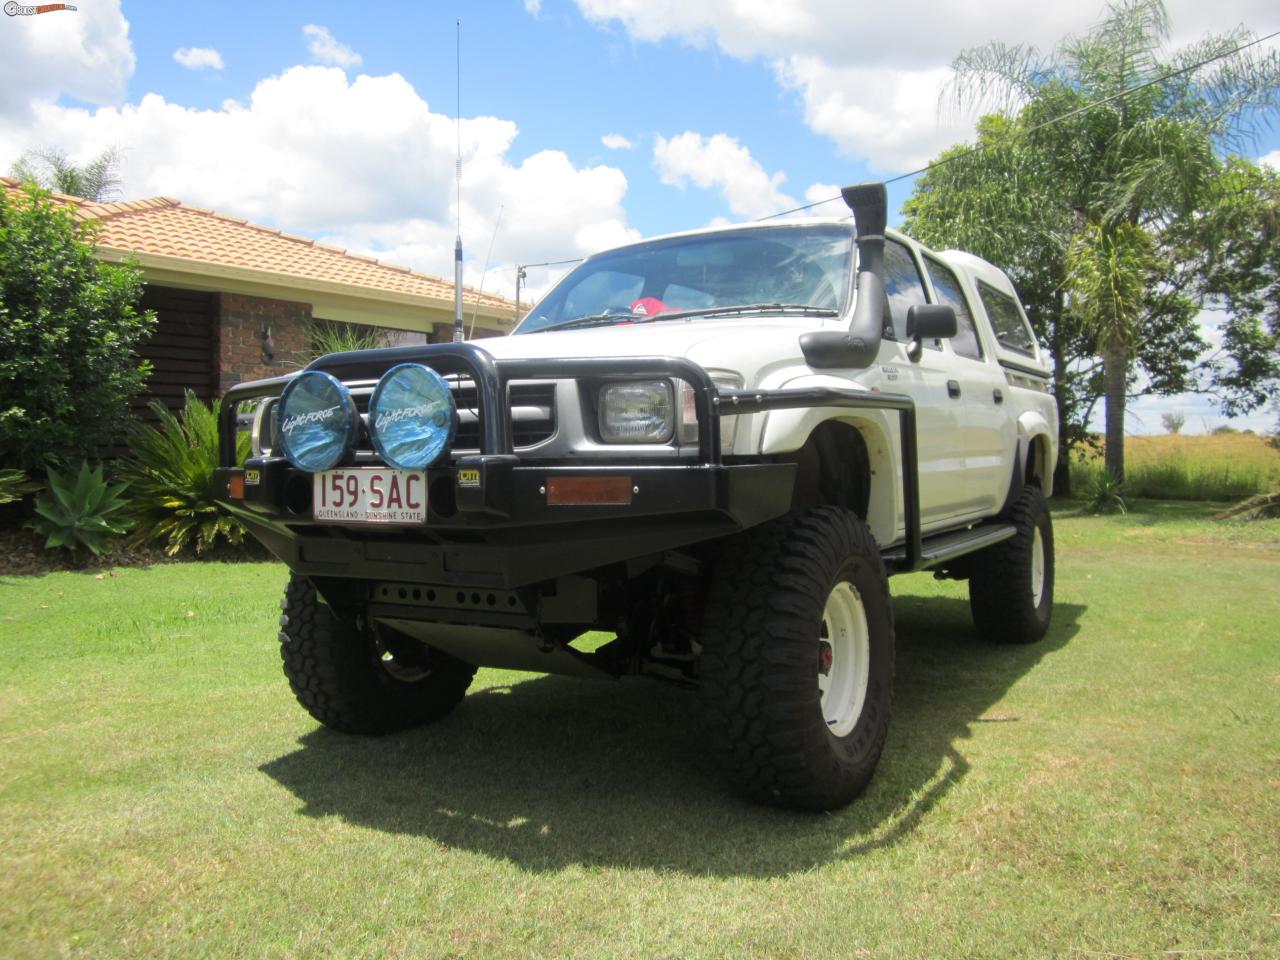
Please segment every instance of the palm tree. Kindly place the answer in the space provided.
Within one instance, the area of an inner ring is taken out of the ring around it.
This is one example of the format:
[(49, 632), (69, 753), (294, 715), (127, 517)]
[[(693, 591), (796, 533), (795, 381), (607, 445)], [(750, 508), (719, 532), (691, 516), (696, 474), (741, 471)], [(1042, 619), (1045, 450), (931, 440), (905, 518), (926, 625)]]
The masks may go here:
[(19, 180), (35, 183), (42, 188), (95, 201), (110, 200), (121, 182), (119, 176), (120, 153), (116, 148), (108, 148), (82, 166), (72, 163), (61, 149), (50, 147), (27, 150), (11, 168), (11, 174)]
[(1072, 308), (1083, 329), (1094, 336), (1103, 360), (1106, 447), (1105, 466), (1115, 479), (1122, 482), (1124, 475), (1123, 436), (1125, 402), (1128, 389), (1128, 373), (1135, 340), (1141, 334), (1137, 326), (1146, 287), (1153, 272), (1154, 257), (1151, 238), (1141, 227), (1122, 221), (1115, 225), (1091, 224), (1073, 240), (1067, 254), (1067, 283), (1072, 293)]
[(995, 42), (965, 51), (953, 62), (954, 92), (961, 105), (991, 105), (1018, 118), (1029, 131), (1029, 146), (1045, 157), (1078, 226), (1069, 246), (1065, 301), (1092, 337), (1103, 362), (1106, 414), (1106, 466), (1119, 481), (1123, 479), (1124, 410), (1135, 345), (1145, 335), (1160, 312), (1186, 308), (1180, 297), (1192, 278), (1181, 275), (1162, 247), (1161, 236), (1168, 226), (1194, 214), (1219, 166), (1214, 147), (1230, 145), (1248, 136), (1253, 114), (1280, 104), (1280, 54), (1237, 49), (1253, 38), (1244, 28), (1207, 38), (1166, 56), (1163, 49), (1169, 33), (1168, 17), (1161, 0), (1111, 0), (1101, 21), (1085, 35), (1066, 37), (1047, 55), (1030, 46)]

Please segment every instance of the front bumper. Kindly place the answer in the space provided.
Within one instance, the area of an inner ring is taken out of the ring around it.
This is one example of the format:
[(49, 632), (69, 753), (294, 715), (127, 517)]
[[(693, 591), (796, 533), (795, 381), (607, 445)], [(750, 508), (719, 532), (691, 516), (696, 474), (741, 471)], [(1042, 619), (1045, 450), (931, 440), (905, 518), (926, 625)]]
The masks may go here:
[[(318, 523), (311, 518), (311, 476), (280, 458), (253, 458), (242, 468), (219, 468), (220, 501), (248, 527), (250, 532), (293, 569), (306, 575), (512, 588), (647, 556), (730, 534), (784, 514), (790, 507), (796, 467), (795, 463), (706, 464), (642, 466), (526, 466), (513, 456), (479, 456), (460, 459), (455, 466), (427, 470), (428, 518), (421, 526)], [(608, 478), (630, 491), (629, 503), (556, 504), (553, 494), (558, 481)], [(232, 497), (232, 489), (243, 485), (244, 497)]]
[[(731, 534), (785, 514), (791, 506), (797, 464), (760, 459), (725, 464), (720, 449), (720, 417), (799, 407), (894, 410), (900, 417), (901, 477), (907, 546), (899, 569), (914, 569), (921, 555), (914, 408), (908, 396), (831, 388), (761, 391), (719, 391), (703, 368), (686, 359), (668, 357), (580, 358), (499, 361), (473, 342), (332, 354), (309, 365), (345, 380), (375, 380), (395, 363), (422, 362), (442, 373), (464, 375), (475, 383), (480, 429), (480, 452), (427, 471), (429, 509), (426, 523), (411, 527), (317, 523), (310, 514), (311, 477), (278, 458), (260, 458), (236, 466), (236, 426), (239, 403), (279, 395), (287, 378), (242, 384), (224, 396), (220, 431), (222, 503), (245, 523), (252, 534), (297, 572), (313, 576), (513, 588), (623, 562), (641, 563), (664, 552)], [(507, 396), (512, 380), (620, 378), (678, 378), (692, 386), (699, 438), (697, 457), (677, 462), (562, 465), (526, 460), (515, 455)], [(549, 493), (558, 479), (586, 480), (612, 476), (615, 489), (631, 489), (625, 502), (591, 504), (554, 502)]]

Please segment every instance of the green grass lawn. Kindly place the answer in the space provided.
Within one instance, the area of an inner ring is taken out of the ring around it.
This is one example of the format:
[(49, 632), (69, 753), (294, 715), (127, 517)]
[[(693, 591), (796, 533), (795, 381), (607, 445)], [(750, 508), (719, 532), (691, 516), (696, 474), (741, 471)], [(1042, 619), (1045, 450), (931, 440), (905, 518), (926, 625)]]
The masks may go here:
[(294, 702), (280, 673), (274, 637), (282, 567), (199, 564), (0, 580), (0, 957), (311, 957), (1277, 957), (1280, 939), (1280, 521), (1222, 526), (1202, 520), (1210, 506), (1137, 503), (1129, 517), (1083, 517), (1069, 504), (1058, 509), (1058, 604), (1050, 637), (1034, 648), (992, 648), (973, 636), (962, 586), (920, 575), (895, 580), (900, 644), (895, 712), (883, 762), (867, 795), (840, 814), (804, 816), (752, 807), (726, 790), (700, 747), (692, 695), (642, 681), (609, 684), (484, 670), (460, 710), (435, 727), (373, 741), (320, 730)]

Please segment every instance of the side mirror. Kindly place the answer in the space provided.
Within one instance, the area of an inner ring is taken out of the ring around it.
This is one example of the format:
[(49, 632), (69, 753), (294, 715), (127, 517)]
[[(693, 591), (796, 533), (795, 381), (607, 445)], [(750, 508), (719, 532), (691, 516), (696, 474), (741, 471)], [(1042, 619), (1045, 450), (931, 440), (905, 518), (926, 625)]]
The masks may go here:
[(909, 307), (907, 315), (906, 332), (910, 343), (907, 353), (908, 359), (914, 363), (919, 361), (923, 354), (923, 341), (927, 339), (950, 338), (956, 335), (958, 327), (954, 310), (951, 306), (934, 304), (920, 304)]
[(912, 305), (908, 310), (906, 321), (906, 329), (907, 337), (912, 340), (922, 340), (954, 337), (959, 329), (954, 309), (950, 305), (930, 304)]

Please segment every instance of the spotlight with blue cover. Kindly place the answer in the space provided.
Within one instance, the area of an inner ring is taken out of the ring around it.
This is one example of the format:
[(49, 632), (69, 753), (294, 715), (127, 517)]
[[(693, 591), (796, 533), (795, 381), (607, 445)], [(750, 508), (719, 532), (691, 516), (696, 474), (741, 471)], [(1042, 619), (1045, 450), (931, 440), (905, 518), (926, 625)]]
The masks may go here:
[(455, 403), (447, 382), (433, 370), (421, 364), (405, 363), (393, 367), (384, 374), (374, 391), (369, 405), (369, 428), (374, 448), (388, 465), (403, 469), (422, 469), (433, 464), (446, 453), (455, 436), (457, 419)]
[(277, 408), (277, 431), (286, 458), (297, 468), (311, 472), (328, 470), (342, 462), (353, 447), (358, 436), (359, 414), (347, 388), (334, 377), (321, 371), (304, 371), (292, 379), (282, 392)]

